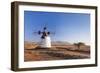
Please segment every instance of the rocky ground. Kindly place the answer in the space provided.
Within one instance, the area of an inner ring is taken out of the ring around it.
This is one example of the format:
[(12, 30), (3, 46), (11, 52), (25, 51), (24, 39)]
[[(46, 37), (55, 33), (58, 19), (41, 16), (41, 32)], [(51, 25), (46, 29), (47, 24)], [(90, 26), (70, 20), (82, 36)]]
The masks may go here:
[(58, 46), (54, 47), (54, 46), (50, 48), (43, 48), (36, 46), (33, 48), (29, 48), (31, 49), (27, 48), (29, 49), (25, 48), (24, 53), (24, 61), (43, 61), (52, 60), (56, 60), (71, 59), (81, 59), (90, 58), (90, 52), (89, 48), (86, 47), (84, 48), (87, 49), (85, 48), (89, 49), (87, 50), (79, 49), (74, 49), (74, 50), (70, 48), (66, 47), (68, 48), (64, 47), (60, 46), (62, 47), (56, 47)]

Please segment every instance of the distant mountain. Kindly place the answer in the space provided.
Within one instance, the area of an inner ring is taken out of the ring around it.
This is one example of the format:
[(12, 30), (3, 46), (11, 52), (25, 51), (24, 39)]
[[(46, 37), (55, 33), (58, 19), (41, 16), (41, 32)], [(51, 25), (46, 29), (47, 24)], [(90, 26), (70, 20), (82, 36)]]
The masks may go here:
[[(51, 45), (60, 45), (58, 46), (62, 45), (60, 46), (72, 45), (71, 43), (63, 41), (53, 41), (52, 40)], [(24, 44), (32, 44), (37, 45), (35, 44), (40, 44), (40, 42), (33, 42), (25, 41)]]
[(24, 44), (38, 44), (38, 42), (35, 42), (31, 41), (33, 42), (29, 41), (24, 41)]
[(62, 45), (60, 46), (72, 45), (71, 43), (63, 41), (55, 41), (50, 43), (53, 45), (60, 45), (58, 46)]
[(34, 42), (26, 41), (24, 41), (24, 48), (27, 49), (33, 49), (38, 46), (38, 43)]

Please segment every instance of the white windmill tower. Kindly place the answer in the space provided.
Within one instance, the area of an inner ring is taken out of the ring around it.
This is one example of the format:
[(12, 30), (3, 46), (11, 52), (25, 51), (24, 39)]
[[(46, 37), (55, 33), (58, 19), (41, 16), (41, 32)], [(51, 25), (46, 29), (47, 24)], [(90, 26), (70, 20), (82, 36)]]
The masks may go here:
[(45, 48), (50, 48), (51, 46), (51, 39), (49, 35), (52, 33), (47, 31), (47, 27), (45, 26), (43, 29), (43, 31), (34, 32), (37, 33), (42, 36), (41, 37), (40, 47)]

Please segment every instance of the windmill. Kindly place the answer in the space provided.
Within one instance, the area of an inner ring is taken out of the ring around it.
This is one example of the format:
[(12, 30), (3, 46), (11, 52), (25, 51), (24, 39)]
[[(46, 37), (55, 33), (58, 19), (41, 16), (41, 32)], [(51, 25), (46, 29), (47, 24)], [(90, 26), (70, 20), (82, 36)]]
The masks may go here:
[(48, 31), (47, 32), (47, 27), (45, 25), (43, 28), (43, 31), (38, 30), (40, 31), (36, 32), (33, 32), (38, 34), (42, 37), (39, 38), (41, 38), (40, 47), (45, 48), (50, 48), (51, 46), (51, 41), (50, 34), (54, 34), (52, 33)]

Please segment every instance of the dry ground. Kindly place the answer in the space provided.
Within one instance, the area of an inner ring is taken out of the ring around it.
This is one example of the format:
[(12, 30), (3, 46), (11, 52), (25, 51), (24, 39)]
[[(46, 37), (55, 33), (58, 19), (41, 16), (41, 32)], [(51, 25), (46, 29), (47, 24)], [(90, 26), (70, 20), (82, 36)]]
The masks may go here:
[(37, 45), (38, 44), (29, 43), (25, 43), (25, 45), (24, 49), (25, 47), (24, 52), (24, 61), (43, 61), (52, 60), (56, 60), (71, 59), (81, 59), (90, 58), (90, 47), (88, 46), (83, 46), (79, 49), (78, 50), (75, 46), (71, 45), (63, 46), (52, 45), (52, 47), (50, 48), (42, 48)]

